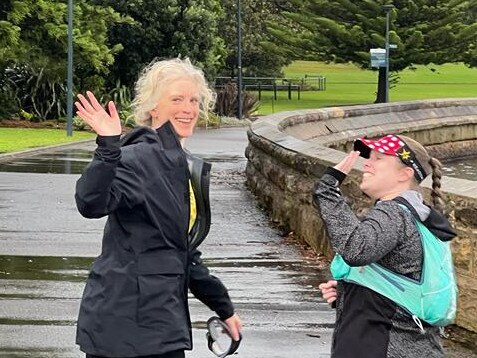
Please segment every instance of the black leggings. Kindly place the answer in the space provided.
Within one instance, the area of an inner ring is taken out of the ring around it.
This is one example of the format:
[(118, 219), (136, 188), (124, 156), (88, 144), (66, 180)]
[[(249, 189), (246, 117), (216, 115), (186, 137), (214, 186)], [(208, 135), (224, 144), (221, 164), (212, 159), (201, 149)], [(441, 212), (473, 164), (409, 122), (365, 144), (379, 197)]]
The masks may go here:
[[(185, 354), (183, 350), (179, 350), (181, 351), (175, 351), (163, 354), (157, 355), (149, 355), (145, 356), (135, 357), (133, 358), (184, 358), (185, 356)], [(108, 357), (98, 356), (94, 355), (86, 354), (86, 358), (106, 358)]]

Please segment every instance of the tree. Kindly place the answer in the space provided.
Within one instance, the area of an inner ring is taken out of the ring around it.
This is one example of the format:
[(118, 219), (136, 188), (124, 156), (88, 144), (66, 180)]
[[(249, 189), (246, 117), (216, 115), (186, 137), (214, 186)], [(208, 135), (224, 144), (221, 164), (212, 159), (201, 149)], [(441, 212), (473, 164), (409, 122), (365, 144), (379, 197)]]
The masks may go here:
[[(22, 63), (38, 68), (44, 68), (56, 73), (59, 68), (66, 72), (67, 30), (67, 5), (65, 1), (57, 0), (5, 0), (0, 7), (0, 43), (2, 49), (0, 53), (0, 64), (5, 66), (11, 63)], [(75, 0), (74, 15), (74, 29), (75, 63), (90, 66), (99, 72), (105, 72), (114, 59), (113, 54), (121, 49), (120, 45), (110, 46), (108, 42), (107, 33), (108, 27), (115, 23), (126, 21), (111, 9), (90, 5), (87, 0)]]
[[(283, 21), (279, 15), (281, 11), (294, 9), (288, 5), (288, 1), (280, 0), (241, 0), (241, 14), (242, 22), (241, 26), (242, 40), (242, 71), (245, 76), (268, 76), (273, 77), (282, 75), (281, 71), (283, 66), (290, 63), (290, 59), (285, 55), (279, 51), (269, 51), (267, 45), (270, 40), (269, 36), (266, 30), (267, 22)], [(222, 29), (221, 34), (227, 47), (228, 56), (226, 57), (225, 65), (220, 74), (224, 76), (236, 77), (237, 61), (237, 0), (221, 0), (225, 15), (221, 21), (220, 28)]]
[[(269, 28), (274, 40), (274, 46), (285, 47), (289, 54), (298, 58), (306, 58), (332, 62), (352, 62), (364, 68), (369, 68), (369, 52), (370, 48), (385, 47), (385, 14), (381, 6), (390, 2), (384, 0), (380, 1), (322, 0), (291, 0), (298, 10), (284, 13), (284, 18), (292, 22), (294, 26), (283, 26), (278, 23), (269, 23)], [(395, 9), (390, 12), (391, 19), (390, 42), (398, 47), (390, 51), (390, 71), (399, 71), (417, 64), (425, 65), (452, 62), (463, 62), (470, 66), (477, 66), (477, 45), (476, 0), (453, 0), (449, 1), (435, 0), (395, 0), (393, 4)], [(382, 70), (378, 86), (378, 98), (382, 97), (383, 82)]]
[[(57, 118), (63, 115), (65, 110), (65, 98), (64, 94), (66, 78), (67, 58), (67, 5), (65, 1), (57, 0), (3, 0), (0, 6), (0, 71), (2, 92), (14, 92), (18, 105), (23, 111), (30, 112), (39, 119), (50, 118)], [(75, 75), (88, 71), (91, 76), (105, 74), (113, 60), (113, 54), (121, 49), (120, 45), (112, 46), (108, 43), (107, 30), (113, 23), (128, 21), (110, 8), (104, 8), (92, 5), (86, 0), (75, 0), (74, 15), (74, 51)]]
[(120, 13), (131, 17), (135, 20), (134, 24), (118, 24), (111, 29), (109, 36), (111, 43), (120, 42), (124, 49), (115, 55), (115, 59), (110, 76), (110, 82), (114, 84), (117, 80), (131, 88), (136, 80), (139, 72), (148, 64), (156, 58), (185, 57), (190, 57), (195, 64), (203, 68), (209, 77), (213, 77), (223, 62), (225, 53), (223, 41), (219, 37), (218, 20), (222, 13), (219, 0), (93, 0), (97, 4), (103, 6), (110, 6)]

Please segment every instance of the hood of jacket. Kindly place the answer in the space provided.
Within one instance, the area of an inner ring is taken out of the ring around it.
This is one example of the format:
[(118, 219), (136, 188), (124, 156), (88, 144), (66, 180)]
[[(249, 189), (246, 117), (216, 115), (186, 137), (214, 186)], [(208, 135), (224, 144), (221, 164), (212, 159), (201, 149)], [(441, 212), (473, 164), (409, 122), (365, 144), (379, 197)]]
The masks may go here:
[(456, 233), (448, 220), (444, 215), (433, 208), (424, 203), (422, 196), (419, 192), (413, 190), (409, 190), (399, 194), (401, 195), (393, 200), (407, 207), (415, 217), (421, 221), (436, 237), (443, 241), (448, 241), (453, 239), (456, 235)]
[(168, 149), (175, 147), (181, 147), (179, 139), (171, 123), (167, 122), (160, 127), (156, 129), (151, 129), (153, 128), (143, 126), (137, 127), (132, 130), (121, 138), (121, 147), (141, 143), (159, 143), (163, 148)]

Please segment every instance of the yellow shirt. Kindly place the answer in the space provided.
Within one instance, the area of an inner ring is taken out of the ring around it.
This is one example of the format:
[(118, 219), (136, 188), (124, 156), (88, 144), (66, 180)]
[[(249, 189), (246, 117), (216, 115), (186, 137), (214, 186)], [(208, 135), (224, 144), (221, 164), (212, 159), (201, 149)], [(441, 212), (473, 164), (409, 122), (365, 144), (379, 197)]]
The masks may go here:
[(190, 203), (190, 210), (189, 229), (189, 233), (192, 228), (196, 220), (197, 216), (196, 202), (194, 192), (193, 190), (191, 181), (189, 179), (189, 183)]

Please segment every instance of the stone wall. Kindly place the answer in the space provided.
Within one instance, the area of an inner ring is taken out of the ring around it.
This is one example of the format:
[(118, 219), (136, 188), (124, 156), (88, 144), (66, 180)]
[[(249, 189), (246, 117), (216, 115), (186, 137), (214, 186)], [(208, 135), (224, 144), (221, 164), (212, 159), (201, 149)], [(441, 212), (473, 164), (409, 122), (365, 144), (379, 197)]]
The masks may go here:
[[(477, 99), (451, 99), (342, 107), (280, 113), (262, 118), (253, 123), (248, 131), (249, 143), (246, 152), (247, 162), (247, 184), (262, 205), (266, 207), (274, 221), (306, 242), (318, 252), (331, 257), (332, 253), (327, 240), (324, 227), (311, 201), (312, 187), (328, 166), (333, 166), (343, 159), (354, 139), (362, 136), (377, 137), (387, 133), (402, 133), (414, 138), (426, 146), (433, 155), (442, 160), (457, 155), (477, 155)], [(452, 243), (459, 288), (458, 312), (456, 325), (477, 332), (477, 182), (444, 176), (442, 183), (450, 218), (459, 235)], [(359, 214), (372, 204), (361, 193), (358, 187), (362, 164), (361, 159), (343, 184), (342, 189), (353, 209)], [(430, 182), (427, 178), (423, 184), (425, 196), (429, 196)]]

